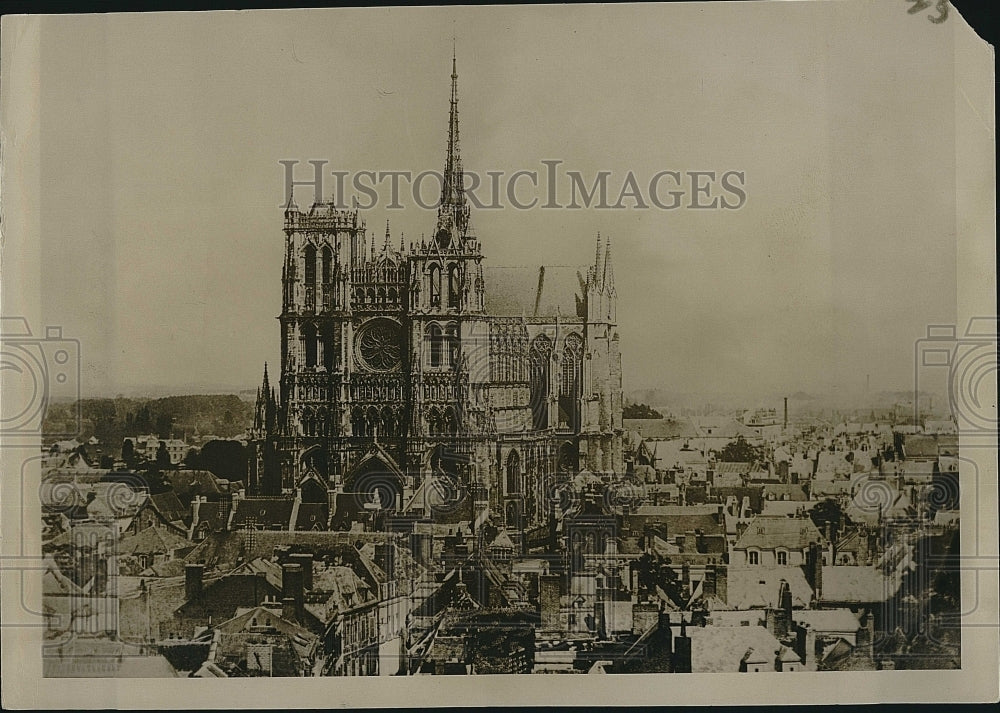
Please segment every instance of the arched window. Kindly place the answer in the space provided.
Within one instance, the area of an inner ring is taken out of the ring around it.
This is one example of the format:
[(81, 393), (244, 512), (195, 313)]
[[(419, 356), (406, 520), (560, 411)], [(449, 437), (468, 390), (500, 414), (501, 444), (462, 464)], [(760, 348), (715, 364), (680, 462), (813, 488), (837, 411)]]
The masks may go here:
[(755, 550), (750, 550), (752, 551), (748, 551), (748, 561), (750, 565), (757, 565), (760, 563), (759, 556), (759, 552)]
[(460, 305), (460, 296), (461, 290), (458, 266), (452, 263), (448, 268), (448, 308), (458, 308)]
[(443, 415), (443, 422), (444, 432), (451, 435), (456, 435), (458, 431), (458, 420), (454, 408), (450, 406), (445, 408)]
[(533, 425), (535, 430), (547, 429), (548, 423), (549, 372), (552, 350), (552, 342), (545, 334), (537, 336), (532, 342), (529, 352), (530, 374), (530, 400), (533, 416)]
[(428, 326), (426, 333), (430, 348), (430, 366), (434, 367), (438, 367), (442, 365), (444, 355), (443, 344), (443, 334), (441, 328), (436, 324), (432, 324)]
[(521, 492), (520, 483), (520, 456), (516, 450), (512, 450), (508, 456), (506, 464), (506, 468), (507, 494), (517, 494)]
[(460, 342), (457, 325), (453, 324), (449, 324), (446, 329), (445, 340), (447, 342), (448, 358), (448, 365), (455, 366), (458, 364), (460, 355)]
[(788, 565), (788, 555), (787, 551), (781, 550), (776, 551), (777, 563), (779, 565)]
[(305, 367), (315, 367), (317, 364), (317, 335), (315, 327), (311, 324), (307, 324), (302, 327), (302, 339), (305, 363)]
[(304, 256), (305, 263), (304, 268), (304, 281), (307, 286), (314, 286), (316, 282), (316, 261), (317, 253), (316, 248), (312, 245), (307, 245), (305, 249)]
[(305, 298), (305, 304), (307, 308), (315, 308), (316, 271), (316, 265), (317, 253), (316, 249), (313, 245), (309, 245), (305, 248), (304, 255), (304, 276)]
[(572, 333), (566, 337), (561, 358), (561, 371), (559, 401), (560, 415), (560, 425), (564, 425), (572, 430), (577, 430), (579, 423), (579, 409), (578, 398), (581, 392), (582, 382), (582, 364), (583, 342), (579, 335)]
[(430, 266), (430, 307), (440, 307), (441, 303), (441, 271), (439, 266), (435, 264)]
[(387, 437), (392, 437), (396, 435), (396, 420), (390, 408), (385, 406), (382, 411), (382, 433)]
[(431, 436), (436, 436), (440, 435), (440, 413), (436, 407), (431, 407), (427, 414), (427, 420), (428, 434)]
[(336, 356), (337, 348), (336, 339), (337, 333), (335, 328), (331, 325), (325, 325), (322, 330), (323, 360), (323, 364), (327, 371), (332, 371), (336, 364)]

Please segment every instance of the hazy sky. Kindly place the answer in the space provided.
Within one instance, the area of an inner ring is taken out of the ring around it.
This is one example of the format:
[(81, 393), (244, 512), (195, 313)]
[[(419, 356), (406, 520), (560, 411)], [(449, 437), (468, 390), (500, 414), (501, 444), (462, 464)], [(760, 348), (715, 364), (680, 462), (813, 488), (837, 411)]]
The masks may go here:
[[(597, 232), (613, 239), (626, 389), (656, 387), (686, 391), (808, 391), (848, 386), (902, 389), (912, 386), (914, 342), (929, 323), (954, 322), (956, 293), (953, 29), (906, 13), (903, 3), (787, 3), (708, 5), (363, 9), (47, 18), (42, 22), (40, 88), (42, 315), (82, 343), (84, 394), (113, 394), (155, 386), (176, 388), (255, 387), (264, 361), (278, 361), (284, 158), (301, 160), (299, 178), (309, 177), (308, 159), (328, 160), (328, 170), (441, 170), (444, 161), (452, 40), (457, 35), (463, 160), (469, 171), (541, 169), (541, 159), (558, 159), (588, 177), (608, 169), (613, 198), (629, 170), (643, 182), (662, 170), (744, 171), (747, 202), (741, 210), (474, 210), (472, 218), (490, 265), (579, 264), (591, 261)], [(417, 207), (390, 211), (381, 206), (367, 212), (368, 226), (381, 237), (387, 216), (410, 239), (433, 229), (434, 213)]]

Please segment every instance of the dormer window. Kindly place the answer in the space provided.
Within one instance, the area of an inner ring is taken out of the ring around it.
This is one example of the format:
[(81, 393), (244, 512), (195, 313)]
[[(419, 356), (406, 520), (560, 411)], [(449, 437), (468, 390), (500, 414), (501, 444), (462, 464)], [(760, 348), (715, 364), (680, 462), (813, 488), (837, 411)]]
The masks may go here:
[(760, 565), (760, 555), (759, 551), (755, 550), (749, 550), (748, 553), (748, 563), (751, 565)]

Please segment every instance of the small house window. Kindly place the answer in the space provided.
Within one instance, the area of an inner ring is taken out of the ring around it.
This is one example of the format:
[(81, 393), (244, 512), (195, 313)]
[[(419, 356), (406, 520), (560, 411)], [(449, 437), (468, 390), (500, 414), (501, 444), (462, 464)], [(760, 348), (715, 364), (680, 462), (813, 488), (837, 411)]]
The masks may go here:
[(777, 565), (788, 565), (788, 553), (785, 551), (777, 551)]
[(748, 554), (749, 560), (749, 564), (754, 565), (759, 565), (759, 552), (755, 551), (749, 551)]

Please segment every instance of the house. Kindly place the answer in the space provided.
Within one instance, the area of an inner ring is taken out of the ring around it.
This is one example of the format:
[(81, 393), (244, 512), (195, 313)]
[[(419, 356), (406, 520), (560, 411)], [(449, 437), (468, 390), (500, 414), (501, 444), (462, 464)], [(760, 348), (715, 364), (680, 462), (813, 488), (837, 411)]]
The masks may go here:
[(807, 517), (781, 517), (757, 515), (745, 528), (732, 549), (730, 560), (731, 564), (795, 566), (804, 564), (806, 552), (810, 544), (824, 541), (823, 537), (813, 522)]
[(119, 566), (137, 572), (182, 557), (194, 547), (194, 543), (170, 529), (161, 525), (155, 525), (144, 529), (135, 534), (126, 535), (117, 544), (117, 553), (119, 560)]
[[(322, 665), (322, 650), (319, 637), (291, 619), (283, 617), (281, 604), (255, 606), (238, 611), (236, 616), (214, 627), (213, 638), (208, 657), (202, 666), (208, 666), (213, 677), (220, 677), (211, 667), (217, 667), (226, 677), (249, 676), (293, 677), (315, 675), (317, 664)], [(200, 670), (195, 676), (206, 677)]]

